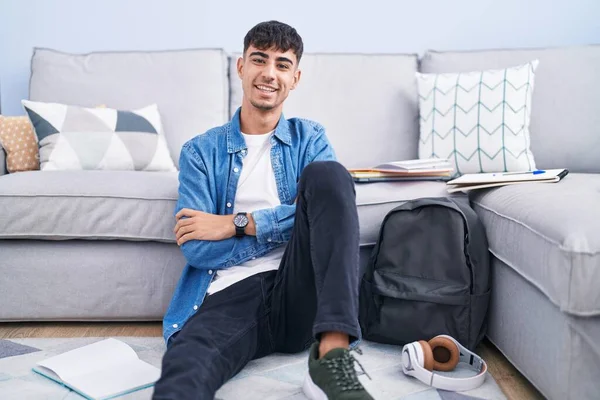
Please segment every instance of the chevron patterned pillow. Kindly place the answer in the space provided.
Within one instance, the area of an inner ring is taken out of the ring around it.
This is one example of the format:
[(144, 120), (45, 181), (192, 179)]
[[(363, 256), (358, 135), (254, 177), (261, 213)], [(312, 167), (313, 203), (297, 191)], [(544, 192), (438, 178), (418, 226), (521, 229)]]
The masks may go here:
[(22, 100), (23, 106), (37, 136), (39, 145), (40, 170), (116, 170), (149, 171), (177, 171), (170, 155), (164, 135), (160, 115), (156, 104), (132, 111), (107, 108), (89, 108), (70, 105)]
[(530, 134), (529, 130), (532, 93), (534, 86), (535, 71), (538, 65), (538, 60), (534, 60), (526, 64), (503, 69), (466, 72), (433, 74), (417, 73), (417, 80), (419, 96), (420, 127), (419, 158), (446, 158), (454, 163), (456, 177), (465, 173), (503, 172), (531, 170), (536, 168), (534, 158), (530, 148)]

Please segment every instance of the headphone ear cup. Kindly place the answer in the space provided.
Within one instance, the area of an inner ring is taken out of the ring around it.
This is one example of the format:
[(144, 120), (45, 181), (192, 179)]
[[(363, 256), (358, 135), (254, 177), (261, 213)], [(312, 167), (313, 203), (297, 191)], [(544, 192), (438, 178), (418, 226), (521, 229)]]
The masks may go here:
[(440, 371), (450, 371), (455, 368), (459, 361), (459, 349), (453, 341), (445, 337), (438, 336), (431, 339), (428, 343), (432, 355), (433, 363), (433, 369)]
[(433, 371), (434, 363), (434, 359), (433, 355), (432, 350), (427, 342), (423, 340), (419, 340), (418, 342), (421, 346), (424, 358), (423, 362), (423, 366), (426, 370), (431, 371)]

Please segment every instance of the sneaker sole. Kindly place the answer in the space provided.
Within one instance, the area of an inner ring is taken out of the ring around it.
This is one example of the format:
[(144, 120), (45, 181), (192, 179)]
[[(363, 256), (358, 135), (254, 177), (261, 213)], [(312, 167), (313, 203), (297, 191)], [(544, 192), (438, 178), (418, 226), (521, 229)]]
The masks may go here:
[(307, 374), (302, 388), (305, 395), (311, 400), (328, 400), (327, 395), (316, 385), (315, 385), (310, 376), (310, 374)]

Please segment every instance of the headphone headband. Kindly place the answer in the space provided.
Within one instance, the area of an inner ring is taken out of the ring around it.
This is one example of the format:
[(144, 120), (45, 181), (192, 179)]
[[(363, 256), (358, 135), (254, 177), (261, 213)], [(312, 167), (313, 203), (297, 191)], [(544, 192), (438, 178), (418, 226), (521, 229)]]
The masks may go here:
[(406, 344), (403, 348), (402, 353), (403, 364), (402, 369), (405, 374), (416, 378), (427, 385), (443, 390), (458, 391), (464, 391), (473, 389), (479, 386), (484, 382), (487, 371), (487, 365), (481, 357), (465, 348), (456, 340), (450, 336), (446, 335), (440, 335), (435, 337), (441, 337), (449, 339), (457, 346), (459, 353), (459, 362), (464, 363), (477, 372), (475, 376), (463, 378), (455, 378), (435, 373), (424, 368), (425, 355), (419, 342), (414, 342)]

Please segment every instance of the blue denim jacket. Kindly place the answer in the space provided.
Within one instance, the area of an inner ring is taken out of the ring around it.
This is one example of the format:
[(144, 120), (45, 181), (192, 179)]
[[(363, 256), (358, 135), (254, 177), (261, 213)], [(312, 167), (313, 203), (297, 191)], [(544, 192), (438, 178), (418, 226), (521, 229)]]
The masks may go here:
[[(192, 240), (182, 244), (181, 249), (187, 261), (163, 320), (163, 336), (168, 347), (172, 335), (181, 329), (188, 319), (199, 309), (216, 270), (230, 267), (264, 255), (288, 241), (293, 227), (296, 207), (294, 201), (297, 194), (297, 185), (302, 171), (309, 163), (319, 160), (336, 160), (336, 156), (322, 126), (315, 122), (299, 118), (285, 119), (282, 114), (271, 140), (271, 159), (281, 206), (252, 212), (256, 227), (256, 235), (239, 238), (234, 237), (220, 241), (206, 241)], [(193, 138), (183, 145), (180, 156), (179, 193), (175, 214), (184, 207), (220, 215), (232, 214), (238, 182), (243, 166), (243, 159), (247, 152), (245, 141), (240, 131), (240, 107), (230, 122)]]

